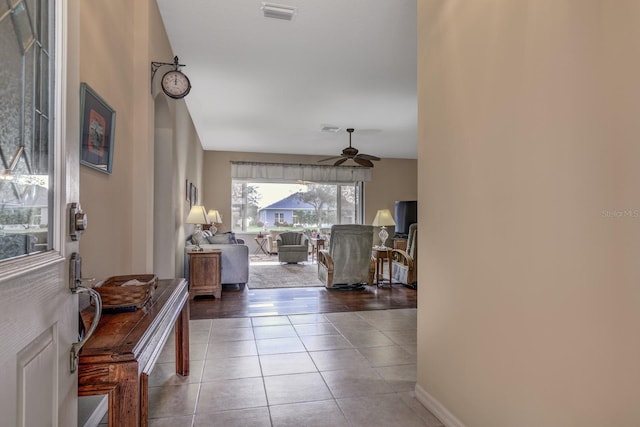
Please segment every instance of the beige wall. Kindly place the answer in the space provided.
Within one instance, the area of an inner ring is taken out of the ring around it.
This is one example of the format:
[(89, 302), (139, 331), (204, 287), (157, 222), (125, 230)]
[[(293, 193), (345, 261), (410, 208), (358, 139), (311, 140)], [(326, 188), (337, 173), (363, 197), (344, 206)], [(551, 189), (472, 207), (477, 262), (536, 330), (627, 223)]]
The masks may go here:
[(562, 0), (547, 1), (497, 0), (480, 2), (462, 1), (418, 0), (419, 40), (419, 126), (420, 268), (418, 302), (418, 396), (452, 425), (484, 427), (597, 426), (640, 426), (638, 387), (640, 380), (640, 263), (640, 201), (638, 197), (640, 141), (640, 2), (632, 1)]
[[(153, 268), (154, 245), (165, 244), (173, 245), (169, 256), (174, 256), (174, 250), (181, 250), (183, 244), (179, 237), (184, 235), (182, 223), (188, 211), (182, 189), (186, 178), (200, 185), (201, 175), (201, 147), (185, 105), (184, 101), (167, 100), (168, 110), (162, 117), (171, 124), (156, 124), (155, 104), (150, 89), (151, 61), (172, 62), (173, 55), (155, 0), (115, 0), (107, 2), (82, 2), (80, 6), (80, 80), (89, 84), (116, 112), (116, 127), (114, 148), (113, 171), (110, 175), (82, 166), (80, 170), (80, 201), (89, 218), (89, 226), (80, 241), (80, 251), (83, 258), (84, 275), (102, 279), (111, 275), (152, 272)], [(154, 176), (155, 172), (172, 174), (173, 185), (162, 194), (175, 200), (174, 222), (165, 225), (175, 231), (175, 242), (154, 242)], [(173, 139), (176, 166), (171, 170), (154, 171), (154, 137), (155, 128), (167, 129)], [(157, 75), (153, 94), (157, 94)]]
[[(203, 177), (204, 197), (203, 201), (207, 209), (218, 209), (223, 217), (224, 222), (220, 231), (228, 230), (230, 225), (228, 221), (231, 216), (231, 161), (246, 161), (303, 164), (315, 164), (319, 160), (327, 156), (313, 156), (282, 154), (274, 154), (231, 152), (208, 151), (204, 153)], [(413, 159), (383, 159), (376, 163), (372, 173), (372, 181), (365, 184), (365, 222), (370, 224), (373, 220), (378, 209), (388, 208), (393, 212), (395, 200), (416, 200), (417, 194), (417, 161)]]

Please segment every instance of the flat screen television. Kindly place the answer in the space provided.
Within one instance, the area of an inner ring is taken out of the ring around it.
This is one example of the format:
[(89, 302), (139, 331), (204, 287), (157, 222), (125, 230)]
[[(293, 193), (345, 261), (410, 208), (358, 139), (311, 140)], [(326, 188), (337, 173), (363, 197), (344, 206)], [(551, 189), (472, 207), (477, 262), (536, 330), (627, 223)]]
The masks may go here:
[(407, 237), (410, 225), (417, 222), (417, 201), (395, 201), (395, 214), (394, 216), (396, 225), (395, 228), (395, 235), (399, 237)]

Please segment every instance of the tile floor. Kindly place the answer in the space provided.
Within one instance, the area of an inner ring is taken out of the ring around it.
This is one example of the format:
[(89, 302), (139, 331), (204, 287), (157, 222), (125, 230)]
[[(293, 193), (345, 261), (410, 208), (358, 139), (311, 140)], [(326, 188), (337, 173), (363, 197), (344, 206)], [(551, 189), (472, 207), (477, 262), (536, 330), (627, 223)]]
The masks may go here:
[(414, 398), (416, 371), (416, 309), (396, 309), (337, 313), (196, 320), (190, 321), (190, 344), (191, 376), (179, 377), (174, 372), (174, 352), (172, 338), (166, 345), (150, 377), (150, 427), (190, 427), (333, 426), (421, 426), (434, 427), (443, 425)]

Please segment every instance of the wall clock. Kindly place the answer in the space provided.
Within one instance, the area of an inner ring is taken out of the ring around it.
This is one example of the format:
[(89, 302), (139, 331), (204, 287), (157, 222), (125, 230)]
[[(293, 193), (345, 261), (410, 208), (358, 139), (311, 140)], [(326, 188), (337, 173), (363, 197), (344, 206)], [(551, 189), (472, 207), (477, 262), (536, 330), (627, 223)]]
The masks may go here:
[(175, 69), (169, 71), (163, 75), (161, 82), (161, 86), (165, 94), (170, 97), (176, 99), (184, 98), (191, 90), (191, 85), (187, 76), (179, 70)]

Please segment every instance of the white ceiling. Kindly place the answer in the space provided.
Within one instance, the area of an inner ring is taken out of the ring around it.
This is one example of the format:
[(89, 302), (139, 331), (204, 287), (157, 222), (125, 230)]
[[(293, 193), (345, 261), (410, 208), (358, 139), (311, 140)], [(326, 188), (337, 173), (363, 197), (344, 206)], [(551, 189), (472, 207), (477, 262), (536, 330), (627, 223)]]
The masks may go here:
[[(417, 158), (416, 17), (416, 0), (278, 0), (273, 3), (297, 7), (293, 21), (264, 18), (259, 0), (157, 0), (173, 50), (186, 67), (181, 70), (190, 78), (193, 88), (185, 100), (204, 148), (210, 150), (299, 154), (338, 155), (350, 142), (345, 128), (354, 127), (352, 143), (360, 152), (388, 158)], [(341, 127), (338, 133), (320, 132), (323, 124)], [(172, 62), (171, 58), (153, 58), (154, 61)]]

